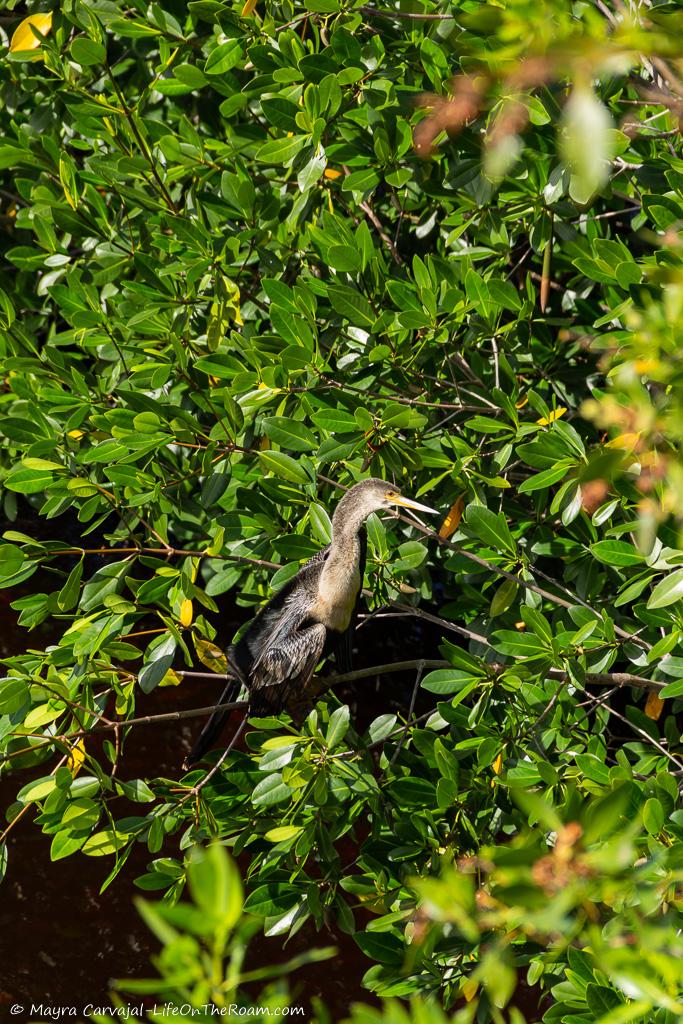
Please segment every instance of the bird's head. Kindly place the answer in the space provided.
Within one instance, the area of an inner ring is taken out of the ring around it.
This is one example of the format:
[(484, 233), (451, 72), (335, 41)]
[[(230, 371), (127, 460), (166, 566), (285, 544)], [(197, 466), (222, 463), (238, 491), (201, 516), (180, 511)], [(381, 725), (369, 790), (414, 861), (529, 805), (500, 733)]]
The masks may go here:
[(427, 513), (436, 513), (436, 510), (404, 496), (396, 486), (378, 478), (369, 478), (353, 486), (339, 502), (334, 518), (336, 525), (341, 526), (347, 521), (354, 524), (359, 523), (372, 513), (387, 509), (402, 508)]

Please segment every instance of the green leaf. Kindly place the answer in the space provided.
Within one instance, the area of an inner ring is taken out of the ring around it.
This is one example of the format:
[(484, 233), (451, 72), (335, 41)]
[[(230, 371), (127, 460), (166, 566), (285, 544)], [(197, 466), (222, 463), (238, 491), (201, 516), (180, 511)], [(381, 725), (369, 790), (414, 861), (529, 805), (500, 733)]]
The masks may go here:
[(311, 451), (318, 447), (318, 442), (312, 431), (301, 422), (285, 417), (278, 416), (266, 418), (264, 422), (264, 428), (268, 437), (276, 443), (293, 451)]
[(683, 595), (683, 569), (679, 569), (669, 574), (655, 586), (648, 600), (647, 605), (648, 609), (655, 609), (667, 607), (680, 599)]
[(106, 60), (106, 49), (104, 45), (93, 40), (83, 37), (76, 37), (73, 41), (70, 48), (73, 59), (79, 64), (86, 67), (101, 64)]
[(659, 696), (662, 698), (674, 698), (683, 696), (683, 677), (674, 682), (668, 684), (659, 691)]
[(261, 99), (261, 107), (264, 114), (269, 123), (285, 131), (296, 131), (297, 127), (296, 121), (296, 117), (300, 109), (295, 103), (281, 97), (274, 97)]
[(235, 865), (219, 842), (213, 842), (207, 847), (194, 847), (187, 866), (188, 879), (193, 899), (202, 912), (210, 918), (219, 922), (222, 930), (231, 930), (241, 918), (243, 902), (242, 884)]
[(495, 639), (494, 648), (501, 653), (516, 658), (535, 658), (543, 656), (547, 657), (551, 650), (545, 640), (533, 633), (516, 632), (511, 630), (499, 630), (493, 634)]
[(268, 473), (272, 473), (283, 479), (294, 483), (303, 484), (311, 484), (311, 478), (306, 468), (290, 456), (282, 452), (268, 450), (259, 452), (259, 460), (264, 471)]
[(284, 883), (271, 883), (257, 887), (247, 898), (244, 905), (244, 911), (259, 917), (273, 917), (285, 913), (299, 901), (299, 894), (291, 885)]
[(52, 775), (42, 777), (34, 780), (24, 785), (17, 794), (17, 800), (21, 803), (28, 803), (42, 800), (54, 790), (56, 783), (55, 777)]
[(644, 827), (650, 835), (655, 836), (661, 832), (664, 825), (665, 817), (664, 811), (660, 801), (654, 798), (650, 798), (644, 803), (642, 812)]
[(466, 524), (475, 536), (491, 547), (514, 554), (516, 550), (516, 545), (513, 539), (503, 513), (495, 513), (485, 506), (472, 504), (468, 506), (465, 519)]
[(590, 88), (576, 84), (564, 108), (561, 136), (562, 155), (571, 173), (569, 189), (570, 196), (579, 204), (586, 204), (608, 179), (613, 148), (613, 140), (610, 134), (612, 119), (609, 113)]
[(315, 424), (322, 429), (335, 433), (357, 433), (359, 428), (355, 418), (352, 414), (342, 409), (325, 409), (313, 414), (312, 419)]
[(280, 826), (275, 828), (271, 829), (266, 832), (264, 837), (267, 841), (275, 843), (286, 842), (300, 835), (303, 830), (303, 827), (293, 826)]
[(170, 633), (157, 639), (150, 644), (146, 653), (146, 661), (138, 677), (140, 687), (144, 693), (149, 693), (159, 684), (173, 664), (177, 642), (175, 636)]
[(358, 291), (347, 286), (337, 285), (328, 287), (328, 295), (333, 309), (353, 324), (360, 327), (370, 327), (374, 324), (376, 317), (367, 299)]
[(25, 560), (24, 552), (18, 547), (12, 544), (2, 544), (0, 547), (0, 577), (4, 578), (8, 578), (15, 575), (21, 568)]
[(489, 612), (490, 617), (494, 618), (508, 610), (514, 602), (518, 592), (519, 586), (515, 580), (505, 579), (498, 587), (491, 601)]
[(555, 466), (545, 470), (525, 480), (520, 484), (518, 489), (519, 493), (530, 493), (550, 486), (564, 479), (568, 471), (574, 464), (571, 460), (562, 460)]
[(267, 807), (291, 799), (292, 795), (292, 790), (282, 780), (282, 772), (276, 772), (269, 775), (258, 783), (254, 788), (251, 795), (251, 800), (253, 805)]
[(307, 137), (300, 135), (289, 138), (276, 139), (268, 142), (261, 146), (258, 152), (258, 159), (260, 162), (280, 165), (285, 164), (289, 164), (300, 151), (307, 142)]
[(607, 767), (601, 759), (591, 754), (581, 754), (576, 756), (576, 764), (587, 778), (602, 785), (607, 785), (609, 782), (609, 772)]
[(330, 751), (339, 744), (345, 736), (350, 724), (350, 711), (348, 706), (344, 705), (334, 711), (330, 717), (327, 732), (325, 739), (325, 744)]
[(204, 66), (204, 73), (207, 75), (220, 75), (236, 66), (240, 61), (242, 57), (242, 43), (240, 39), (234, 38), (220, 44), (213, 49)]
[(634, 546), (623, 541), (610, 540), (594, 542), (590, 547), (591, 553), (602, 563), (615, 567), (624, 567), (642, 564), (646, 559), (636, 550)]

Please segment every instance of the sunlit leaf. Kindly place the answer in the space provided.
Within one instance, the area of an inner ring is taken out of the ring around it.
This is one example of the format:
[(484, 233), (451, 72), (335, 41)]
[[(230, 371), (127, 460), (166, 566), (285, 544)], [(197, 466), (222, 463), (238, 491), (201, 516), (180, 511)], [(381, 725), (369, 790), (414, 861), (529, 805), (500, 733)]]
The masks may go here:
[(39, 36), (48, 36), (52, 26), (52, 12), (43, 12), (33, 14), (23, 20), (16, 28), (11, 38), (9, 50), (12, 54), (38, 49), (41, 45)]

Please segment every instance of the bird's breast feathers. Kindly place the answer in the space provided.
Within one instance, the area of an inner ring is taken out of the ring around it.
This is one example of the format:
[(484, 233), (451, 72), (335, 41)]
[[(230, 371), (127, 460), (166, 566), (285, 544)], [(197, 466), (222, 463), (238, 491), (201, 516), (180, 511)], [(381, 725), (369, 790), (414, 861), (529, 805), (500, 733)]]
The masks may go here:
[(328, 629), (337, 632), (344, 632), (349, 626), (361, 585), (359, 566), (359, 557), (349, 557), (348, 555), (342, 559), (328, 559), (321, 574), (316, 599), (311, 609), (311, 618), (321, 623)]

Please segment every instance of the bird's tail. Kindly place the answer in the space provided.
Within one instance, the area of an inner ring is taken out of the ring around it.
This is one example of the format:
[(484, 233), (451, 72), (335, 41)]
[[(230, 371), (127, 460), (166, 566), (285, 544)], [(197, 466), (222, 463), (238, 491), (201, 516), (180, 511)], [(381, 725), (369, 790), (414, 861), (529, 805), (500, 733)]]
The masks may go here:
[[(231, 713), (231, 708), (217, 708), (210, 717), (183, 763), (183, 770), (186, 770), (201, 759), (219, 737)], [(234, 702), (238, 696), (243, 683), (242, 675), (233, 664), (229, 663), (228, 672), (234, 672), (234, 677), (229, 680), (219, 700), (219, 704), (226, 704)]]

